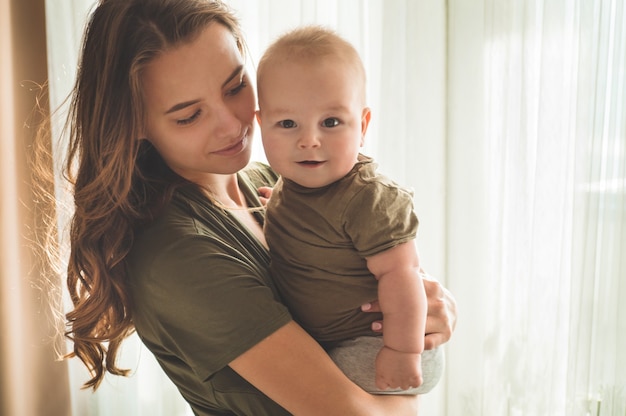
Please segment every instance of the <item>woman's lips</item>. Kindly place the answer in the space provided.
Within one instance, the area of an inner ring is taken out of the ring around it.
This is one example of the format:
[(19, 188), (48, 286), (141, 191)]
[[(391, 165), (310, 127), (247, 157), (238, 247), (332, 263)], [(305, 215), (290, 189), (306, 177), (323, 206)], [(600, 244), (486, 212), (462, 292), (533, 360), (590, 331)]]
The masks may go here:
[(224, 156), (230, 156), (235, 155), (242, 151), (244, 148), (247, 142), (247, 137), (244, 136), (242, 139), (232, 145), (214, 152), (212, 153)]

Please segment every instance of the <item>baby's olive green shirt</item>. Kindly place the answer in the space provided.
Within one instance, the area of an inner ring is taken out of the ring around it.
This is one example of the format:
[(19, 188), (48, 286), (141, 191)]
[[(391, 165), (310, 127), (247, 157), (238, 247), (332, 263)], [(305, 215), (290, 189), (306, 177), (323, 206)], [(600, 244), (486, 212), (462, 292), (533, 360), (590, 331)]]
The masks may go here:
[(317, 341), (328, 349), (338, 342), (361, 336), (378, 335), (371, 331), (371, 322), (382, 317), (378, 314), (361, 312), (360, 305), (378, 298), (378, 282), (367, 267), (366, 258), (398, 245), (415, 239), (419, 222), (414, 211), (412, 192), (399, 186), (393, 181), (377, 172), (377, 166), (370, 157), (359, 155), (359, 161), (345, 177), (322, 188), (307, 188), (285, 179), (277, 182), (267, 208), (265, 234), (272, 258), (271, 268), (273, 279), (292, 315)]

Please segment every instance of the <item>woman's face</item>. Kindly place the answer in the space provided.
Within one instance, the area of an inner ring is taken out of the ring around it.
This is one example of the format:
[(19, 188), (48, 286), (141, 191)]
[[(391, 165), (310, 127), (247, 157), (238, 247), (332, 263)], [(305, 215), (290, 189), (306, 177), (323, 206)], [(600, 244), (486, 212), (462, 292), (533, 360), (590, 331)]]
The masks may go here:
[(171, 169), (186, 179), (199, 184), (211, 183), (213, 174), (232, 174), (244, 167), (250, 159), (255, 107), (254, 93), (244, 69), (243, 60), (232, 34), (224, 25), (212, 23), (192, 42), (166, 51), (147, 65), (142, 76), (143, 94), (147, 116), (145, 136), (154, 146)]

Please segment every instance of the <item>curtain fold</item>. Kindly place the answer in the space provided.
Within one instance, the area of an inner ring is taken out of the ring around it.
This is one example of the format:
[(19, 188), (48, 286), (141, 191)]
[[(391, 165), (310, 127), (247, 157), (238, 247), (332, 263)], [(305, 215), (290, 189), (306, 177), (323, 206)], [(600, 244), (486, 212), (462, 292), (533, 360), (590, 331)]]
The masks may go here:
[(621, 415), (626, 413), (626, 309), (621, 303), (626, 297), (626, 184), (626, 6), (620, 1), (604, 1), (589, 5), (583, 3), (580, 12), (581, 27), (586, 36), (581, 41), (579, 64), (586, 71), (580, 71), (579, 79), (588, 87), (579, 90), (577, 100), (576, 158), (574, 198), (575, 215), (573, 263), (571, 320), (569, 324), (571, 352), (569, 361), (568, 396), (576, 399), (569, 403), (569, 409), (576, 414)]

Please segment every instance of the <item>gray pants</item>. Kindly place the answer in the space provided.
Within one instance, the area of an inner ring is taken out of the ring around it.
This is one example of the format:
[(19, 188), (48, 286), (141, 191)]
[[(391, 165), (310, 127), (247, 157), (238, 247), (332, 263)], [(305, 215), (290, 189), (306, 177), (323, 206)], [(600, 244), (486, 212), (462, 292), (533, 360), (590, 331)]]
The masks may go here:
[(329, 351), (329, 355), (347, 377), (367, 392), (375, 394), (405, 394), (414, 395), (427, 393), (437, 384), (442, 374), (445, 362), (444, 354), (442, 348), (423, 351), (421, 362), (422, 366), (423, 384), (419, 387), (406, 390), (397, 389), (379, 390), (375, 384), (375, 360), (379, 350), (384, 346), (382, 337), (366, 336), (345, 341)]

